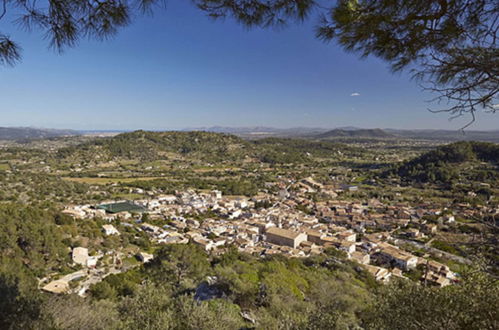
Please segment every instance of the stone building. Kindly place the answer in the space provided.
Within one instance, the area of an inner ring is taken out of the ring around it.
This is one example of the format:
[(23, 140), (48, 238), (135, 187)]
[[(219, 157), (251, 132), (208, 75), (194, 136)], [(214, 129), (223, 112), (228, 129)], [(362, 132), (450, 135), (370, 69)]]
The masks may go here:
[(266, 232), (266, 241), (273, 244), (287, 246), (294, 248), (296, 248), (303, 242), (307, 240), (307, 234), (279, 228), (269, 228)]

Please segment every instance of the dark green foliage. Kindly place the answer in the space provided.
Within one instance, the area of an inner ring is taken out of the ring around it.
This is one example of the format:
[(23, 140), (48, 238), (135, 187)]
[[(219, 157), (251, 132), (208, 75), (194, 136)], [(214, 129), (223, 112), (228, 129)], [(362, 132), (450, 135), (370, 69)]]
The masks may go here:
[(254, 142), (260, 151), (261, 150), (258, 156), (261, 161), (272, 164), (281, 164), (296, 163), (311, 162), (311, 156), (326, 158), (333, 158), (337, 157), (339, 151), (353, 153), (357, 151), (356, 148), (339, 143), (324, 141), (316, 141), (300, 139), (266, 138)]
[(60, 265), (68, 260), (68, 252), (62, 241), (61, 233), (55, 224), (55, 218), (61, 216), (54, 212), (48, 211), (34, 207), (27, 207), (20, 204), (5, 204), (0, 206), (0, 266), (3, 266), (3, 262), (22, 261), (24, 270), (32, 274), (39, 276), (44, 274), (47, 269), (57, 269)]
[(253, 157), (263, 162), (273, 164), (286, 164), (310, 162), (312, 156), (324, 158), (334, 158), (339, 151), (349, 153), (361, 152), (359, 149), (342, 144), (326, 141), (317, 141), (297, 139), (286, 139), (270, 138), (253, 141), (246, 141), (233, 135), (205, 132), (155, 132), (137, 131), (135, 132), (121, 134), (111, 138), (94, 140), (80, 145), (60, 149), (55, 156), (60, 159), (72, 160), (85, 159), (85, 161), (95, 161), (98, 156), (100, 161), (116, 159), (138, 159), (144, 161), (160, 160), (171, 157), (182, 157), (192, 160), (202, 160), (204, 164), (209, 162), (220, 163), (231, 161), (241, 162)]
[(36, 290), (36, 286), (33, 280), (29, 278), (20, 279), (24, 274), (12, 275), (5, 274), (2, 270), (0, 274), (0, 329), (21, 329), (25, 328), (40, 317), (40, 305), (41, 299)]
[[(262, 329), (286, 327), (291, 328), (313, 327), (307, 324), (327, 324), (333, 328), (356, 325), (360, 322), (356, 315), (369, 299), (369, 295), (363, 283), (364, 272), (359, 272), (350, 267), (347, 262), (338, 268), (324, 267), (328, 258), (323, 257), (311, 262), (277, 256), (262, 260), (247, 254), (240, 254), (235, 248), (216, 258), (210, 258), (195, 245), (171, 245), (160, 250), (153, 261), (129, 277), (122, 274), (104, 279), (107, 285), (93, 286), (97, 294), (110, 293), (108, 297), (114, 299), (113, 290), (126, 281), (136, 282), (136, 290), (122, 301), (121, 314), (127, 324), (136, 326), (145, 322), (160, 323), (166, 328), (206, 329), (210, 324), (216, 328), (233, 329), (237, 323), (238, 327), (245, 325), (240, 315), (241, 310), (247, 311)], [(191, 295), (192, 290), (205, 280), (207, 275), (215, 276), (214, 286), (224, 298), (195, 303)], [(308, 319), (320, 310), (322, 314), (314, 319)], [(327, 317), (328, 312), (334, 313), (334, 321)], [(123, 297), (123, 293), (118, 293), (118, 298)]]
[(3, 198), (10, 201), (19, 202), (34, 202), (47, 201), (51, 203), (58, 202), (64, 202), (81, 199), (87, 191), (88, 185), (66, 181), (51, 175), (23, 171), (23, 172), (14, 174), (4, 178), (0, 178), (0, 188), (3, 194)]
[(345, 137), (360, 138), (395, 138), (396, 136), (392, 134), (388, 133), (381, 129), (361, 129), (355, 130), (333, 129), (335, 130), (328, 131), (324, 133), (319, 134), (314, 137), (322, 139), (333, 138)]
[(367, 311), (365, 315), (365, 327), (369, 329), (489, 329), (496, 329), (499, 325), (499, 286), (497, 280), (477, 270), (464, 274), (461, 284), (440, 289), (418, 285), (410, 281), (397, 281), (380, 289), (373, 304)]
[(324, 258), (316, 263), (306, 260), (290, 259), (280, 256), (259, 260), (249, 255), (237, 253), (233, 250), (214, 261), (214, 268), (217, 278), (217, 285), (230, 299), (244, 310), (252, 310), (257, 319), (259, 328), (269, 328), (280, 327), (297, 328), (306, 327), (311, 316), (316, 314), (318, 310), (335, 309), (337, 323), (347, 323), (353, 326), (357, 321), (355, 314), (368, 298), (367, 294), (361, 282), (356, 282), (359, 274), (347, 265), (343, 271), (331, 270), (323, 266), (328, 259)]
[(271, 202), (267, 200), (262, 200), (264, 201), (259, 201), (255, 202), (255, 209), (259, 209), (262, 208), (266, 209), (271, 207), (272, 205), (272, 203)]
[[(8, 12), (19, 18), (15, 20), (15, 24), (26, 30), (35, 30), (41, 33), (50, 42), (50, 46), (61, 52), (66, 47), (71, 47), (77, 44), (81, 38), (90, 37), (98, 39), (105, 39), (115, 34), (118, 28), (122, 28), (128, 24), (135, 11), (143, 12), (149, 10), (156, 1), (142, 0), (132, 2), (114, 1), (105, 1), (97, 3), (86, 1), (52, 1), (49, 5), (34, 3), (28, 5), (22, 1), (4, 1), (0, 13), (0, 21)], [(20, 60), (20, 47), (6, 35), (0, 33), (0, 64), (7, 64), (12, 65)]]
[(51, 271), (61, 271), (68, 260), (68, 251), (63, 243), (61, 233), (55, 224), (55, 219), (61, 217), (57, 212), (49, 211), (34, 207), (27, 207), (21, 204), (2, 204), (0, 210), (0, 329), (26, 329), (30, 323), (40, 318), (40, 305), (42, 300), (38, 291), (36, 277), (41, 277)]
[(493, 166), (498, 166), (499, 162), (499, 145), (491, 143), (481, 142), (457, 142), (436, 149), (426, 153), (399, 166), (387, 174), (393, 173), (401, 177), (402, 180), (409, 182), (421, 182), (442, 183), (449, 184), (463, 177), (468, 177), (473, 180), (479, 178), (485, 179), (488, 181), (494, 181), (499, 179), (498, 171), (485, 172), (486, 174), (482, 171), (476, 170), (472, 173), (463, 173), (459, 171), (463, 169), (460, 166), (466, 163), (488, 162)]
[(199, 247), (189, 244), (187, 245), (167, 245), (156, 252), (157, 256), (154, 260), (147, 265), (146, 270), (154, 279), (160, 282), (166, 282), (170, 283), (177, 289), (191, 289), (209, 274), (209, 269), (210, 265), (205, 252)]
[(231, 180), (226, 180), (217, 183), (216, 186), (217, 189), (222, 191), (223, 194), (228, 195), (240, 195), (253, 196), (257, 194), (258, 188), (256, 184), (250, 181), (244, 180), (233, 181)]
[(106, 277), (103, 281), (93, 285), (90, 288), (90, 293), (93, 298), (99, 300), (112, 300), (121, 297), (133, 296), (137, 291), (144, 278), (144, 274), (136, 268), (135, 268), (125, 272), (117, 274), (112, 274)]
[(177, 297), (172, 297), (171, 291), (166, 287), (162, 285), (153, 285), (147, 284), (140, 289), (133, 297), (128, 297), (121, 302), (119, 308), (123, 329), (194, 329), (198, 330), (225, 329), (229, 330), (242, 328), (244, 323), (240, 315), (240, 310), (238, 306), (224, 300), (213, 300), (205, 302), (199, 302), (194, 300), (192, 296), (188, 295), (184, 295)]
[(432, 247), (436, 248), (441, 250), (452, 254), (458, 255), (460, 254), (458, 250), (450, 244), (446, 242), (436, 240), (431, 243)]
[[(33, 292), (37, 289), (21, 289), (17, 283), (0, 276), (0, 287), (3, 299), (0, 303), (3, 328), (23, 329), (38, 328), (71, 329), (87, 326), (96, 329), (235, 329), (247, 327), (262, 329), (351, 329), (360, 327), (368, 329), (493, 329), (497, 328), (498, 282), (478, 270), (465, 273), (459, 285), (438, 289), (417, 285), (410, 281), (397, 281), (387, 286), (378, 286), (359, 266), (344, 259), (342, 255), (329, 250), (328, 254), (305, 259), (290, 259), (279, 255), (263, 259), (240, 253), (233, 249), (218, 257), (209, 257), (195, 245), (169, 245), (158, 251), (153, 262), (144, 267), (121, 274), (109, 276), (91, 289), (92, 296), (84, 300), (73, 296), (63, 296), (42, 301)], [(193, 294), (197, 286), (205, 280), (207, 275), (214, 275), (212, 286), (221, 293), (222, 298), (215, 298), (204, 301), (195, 300)], [(128, 286), (132, 291), (123, 290)]]
[(52, 271), (62, 271), (68, 261), (68, 249), (62, 242), (62, 234), (55, 222), (66, 218), (55, 211), (46, 210), (36, 207), (19, 204), (2, 204), (0, 210), (0, 329), (29, 329), (28, 324), (40, 318), (41, 298), (38, 290), (36, 277), (40, 278)]
[(60, 213), (61, 214), (56, 214), (54, 218), (55, 224), (60, 225), (70, 225), (74, 223), (74, 219), (70, 216), (66, 214)]
[(263, 183), (256, 179), (250, 181), (243, 179), (239, 180), (229, 179), (205, 179), (197, 177), (188, 177), (182, 178), (180, 175), (177, 182), (173, 182), (161, 179), (141, 181), (136, 181), (132, 183), (126, 184), (127, 186), (140, 188), (149, 190), (154, 189), (160, 189), (172, 193), (176, 190), (193, 188), (200, 189), (220, 190), (225, 195), (241, 195), (252, 196), (256, 194)]
[(118, 306), (113, 302), (109, 300), (101, 300), (97, 301), (83, 298), (75, 295), (68, 296), (50, 296), (41, 306), (41, 318), (35, 322), (32, 327), (34, 329), (52, 329), (56, 330), (77, 329), (107, 330), (123, 328), (118, 315)]
[(112, 138), (95, 140), (78, 146), (69, 147), (58, 151), (57, 158), (77, 157), (92, 161), (97, 154), (104, 159), (122, 158), (126, 159), (153, 160), (167, 158), (167, 153), (175, 153), (183, 156), (196, 157), (202, 157), (206, 162), (215, 161), (232, 160), (241, 157), (248, 143), (232, 135), (204, 132), (158, 132), (136, 131), (135, 132), (120, 134)]
[(90, 293), (92, 297), (98, 300), (105, 299), (112, 299), (116, 297), (117, 293), (115, 289), (109, 284), (109, 281), (103, 281), (93, 285), (90, 289)]

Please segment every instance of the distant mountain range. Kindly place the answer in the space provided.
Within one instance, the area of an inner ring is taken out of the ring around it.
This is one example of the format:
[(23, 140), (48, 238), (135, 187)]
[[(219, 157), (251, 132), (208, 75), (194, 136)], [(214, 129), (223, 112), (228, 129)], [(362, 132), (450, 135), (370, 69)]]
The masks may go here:
[(499, 142), (499, 130), (489, 131), (479, 131), (467, 130), (463, 133), (461, 130), (452, 130), (416, 129), (412, 130), (392, 129), (382, 129), (378, 128), (372, 129), (367, 129), (348, 126), (332, 129), (308, 127), (283, 128), (263, 127), (229, 127), (215, 126), (190, 129), (185, 130), (198, 130), (212, 132), (232, 134), (245, 138), (253, 139), (269, 137), (287, 137), (317, 139), (324, 139), (347, 138), (351, 139), (358, 138), (378, 138), (387, 139), (392, 138), (433, 140), (448, 141), (472, 141)]
[(322, 133), (316, 135), (313, 137), (321, 139), (338, 138), (344, 137), (355, 138), (357, 137), (362, 138), (396, 138), (397, 136), (393, 134), (388, 133), (382, 129), (376, 128), (378, 129), (335, 129)]
[[(398, 129), (379, 129), (381, 128), (367, 129), (348, 126), (332, 129), (312, 127), (277, 128), (264, 126), (244, 127), (234, 127), (214, 126), (212, 127), (203, 127), (182, 129), (182, 131), (204, 131), (208, 132), (232, 134), (247, 139), (258, 139), (272, 137), (285, 138), (324, 139), (326, 140), (335, 139), (412, 139), (433, 140), (454, 142), (455, 141), (477, 141), (494, 142), (499, 143), (499, 130), (489, 131), (478, 131), (466, 130), (464, 133), (459, 130), (445, 130), (423, 129), (406, 130)], [(52, 129), (25, 127), (0, 127), (0, 140), (20, 140), (39, 139), (66, 136), (82, 135), (105, 136), (112, 136), (124, 132), (130, 132), (130, 130), (110, 130), (88, 131), (80, 131), (65, 129)]]
[(0, 127), (0, 140), (24, 140), (39, 139), (56, 137), (65, 136), (71, 136), (80, 134), (76, 131), (71, 130), (49, 129), (40, 128), (24, 127)]

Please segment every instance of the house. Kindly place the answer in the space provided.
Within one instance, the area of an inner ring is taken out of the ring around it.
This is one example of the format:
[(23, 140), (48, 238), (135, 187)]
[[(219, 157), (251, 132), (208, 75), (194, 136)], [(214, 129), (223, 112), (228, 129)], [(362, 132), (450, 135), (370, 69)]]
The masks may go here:
[(199, 228), (200, 226), (200, 222), (194, 219), (188, 219), (184, 222), (186, 222), (186, 224), (190, 226), (195, 228)]
[(154, 257), (153, 255), (148, 253), (142, 252), (141, 252), (137, 254), (137, 257), (141, 262), (146, 263), (152, 260)]
[(408, 279), (407, 277), (403, 275), (402, 270), (398, 268), (393, 268), (391, 271), (392, 276), (393, 276), (404, 279)]
[(437, 233), (438, 229), (438, 226), (434, 224), (425, 224), (423, 227), (423, 231), (427, 234), (433, 234)]
[(329, 237), (325, 236), (321, 238), (320, 243), (321, 245), (328, 246), (335, 246), (339, 244), (339, 240), (338, 239), (334, 237)]
[(426, 264), (426, 266), (428, 269), (428, 271), (450, 279), (454, 279), (456, 275), (452, 272), (448, 266), (432, 260), (428, 260)]
[(384, 282), (388, 282), (391, 276), (391, 273), (385, 268), (375, 266), (371, 265), (364, 265), (364, 266), (369, 273), (374, 276), (374, 277), (377, 281)]
[(104, 231), (104, 232), (107, 236), (114, 235), (120, 235), (119, 231), (112, 225), (103, 225), (102, 227)]
[(76, 209), (66, 209), (62, 211), (62, 213), (73, 217), (79, 219), (83, 219), (86, 215), (85, 211)]
[(236, 210), (230, 213), (232, 214), (229, 215), (229, 219), (234, 219), (239, 217), (242, 213), (243, 212), (239, 209)]
[(287, 246), (294, 248), (296, 248), (303, 242), (307, 240), (307, 234), (280, 228), (274, 227), (270, 228), (266, 231), (266, 241), (273, 244)]
[(201, 246), (205, 251), (209, 251), (215, 248), (215, 244), (212, 241), (205, 238), (201, 236), (197, 236), (192, 238), (192, 242), (197, 245)]
[(445, 215), (438, 218), (438, 222), (442, 224), (443, 223), (448, 223), (446, 224), (454, 223), (455, 221), (455, 217), (452, 215)]
[(279, 198), (281, 199), (285, 199), (289, 197), (290, 195), (288, 191), (286, 190), (288, 189), (281, 189), (278, 193)]
[(358, 186), (355, 185), (343, 184), (342, 183), (341, 188), (344, 191), (349, 191), (351, 192), (358, 191)]
[(153, 233), (155, 234), (161, 231), (161, 228), (153, 225), (147, 224), (149, 223), (143, 223), (141, 226), (142, 230), (146, 231), (147, 232)]
[(87, 267), (92, 268), (96, 267), (98, 259), (98, 257), (93, 256), (89, 256), (87, 260), (86, 265)]
[(222, 199), (222, 192), (218, 190), (214, 190), (212, 191), (211, 191), (210, 195), (213, 199), (214, 198), (218, 200)]
[(355, 242), (356, 240), (356, 233), (354, 233), (350, 231), (342, 231), (344, 232), (340, 232), (335, 235), (339, 240), (344, 241), (351, 242)]
[(379, 243), (380, 251), (380, 255), (400, 268), (407, 271), (408, 270), (416, 267), (418, 259), (417, 257), (405, 251), (401, 250), (397, 247), (387, 243)]
[(369, 264), (370, 262), (370, 255), (368, 254), (363, 253), (359, 251), (353, 251), (350, 256), (350, 258), (362, 264)]
[(312, 242), (308, 241), (304, 241), (302, 242), (301, 242), (300, 246), (306, 249), (306, 248), (311, 249), (317, 246)]
[(450, 279), (437, 273), (429, 272), (422, 276), (421, 280), (428, 284), (439, 287), (444, 287), (450, 285)]
[(222, 237), (218, 237), (213, 240), (215, 246), (218, 247), (224, 246), (226, 243), (226, 239)]
[(341, 241), (339, 245), (338, 244), (338, 249), (346, 252), (350, 255), (354, 252), (356, 251), (356, 244), (353, 242), (345, 241)]
[(301, 182), (302, 184), (317, 190), (321, 190), (323, 189), (323, 185), (314, 180), (312, 177), (308, 177), (306, 178), (301, 180)]
[(313, 230), (309, 229), (311, 230), (306, 230), (307, 236), (308, 241), (312, 242), (316, 244), (322, 244), (322, 237), (325, 235), (317, 231)]
[(172, 195), (160, 195), (159, 197), (158, 195), (158, 200), (161, 202), (168, 204), (172, 204), (176, 202), (177, 198), (176, 196)]
[(424, 234), (421, 232), (416, 228), (409, 228), (405, 233), (407, 237), (411, 238), (415, 238), (424, 237)]
[(87, 266), (87, 262), (89, 258), (88, 251), (88, 249), (86, 248), (81, 247), (77, 247), (73, 249), (72, 254), (72, 259), (75, 264), (78, 264), (83, 266)]

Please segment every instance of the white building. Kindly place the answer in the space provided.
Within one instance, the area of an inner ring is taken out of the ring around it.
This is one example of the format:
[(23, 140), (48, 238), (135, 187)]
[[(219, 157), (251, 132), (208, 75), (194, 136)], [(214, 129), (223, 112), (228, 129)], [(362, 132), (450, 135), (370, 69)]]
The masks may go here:
[(114, 235), (118, 235), (120, 234), (118, 230), (112, 225), (103, 225), (103, 227), (102, 227), (104, 232), (107, 236)]

